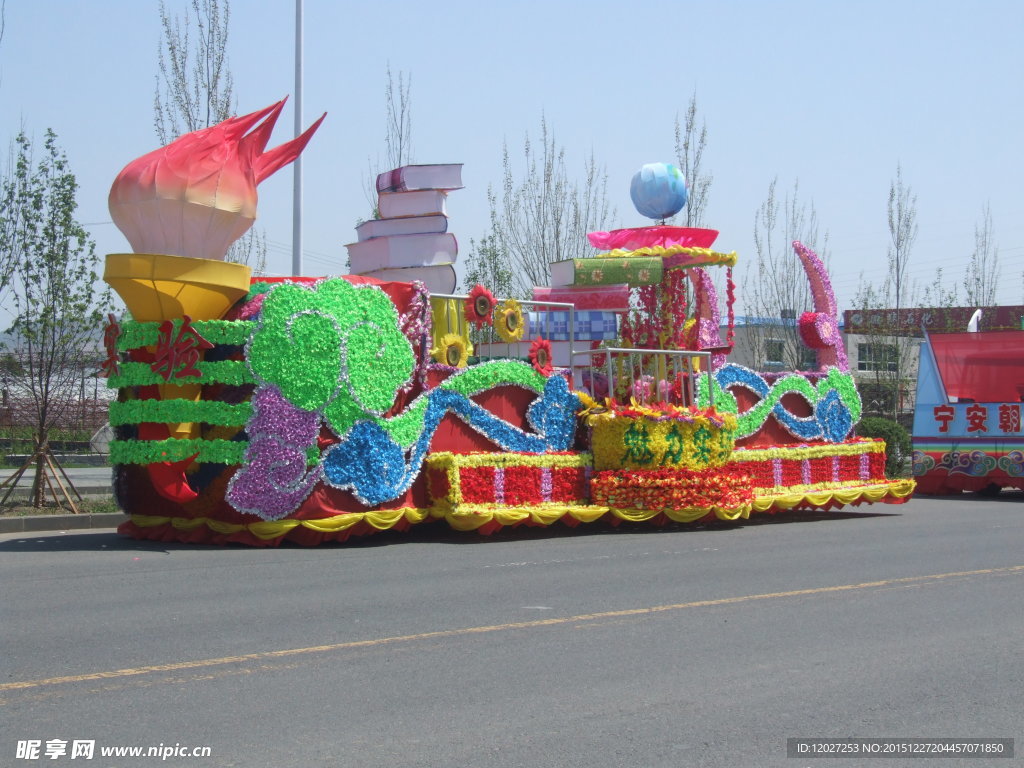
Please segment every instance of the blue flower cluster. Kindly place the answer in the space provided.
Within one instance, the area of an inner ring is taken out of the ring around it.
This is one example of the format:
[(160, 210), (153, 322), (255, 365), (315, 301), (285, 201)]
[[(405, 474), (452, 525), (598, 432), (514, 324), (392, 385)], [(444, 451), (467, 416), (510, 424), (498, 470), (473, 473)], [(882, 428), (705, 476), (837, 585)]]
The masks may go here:
[(463, 394), (437, 388), (423, 395), (428, 398), (423, 429), (410, 451), (407, 459), (400, 445), (378, 424), (366, 420), (356, 423), (342, 439), (325, 452), (322, 463), (326, 480), (332, 486), (351, 491), (363, 505), (373, 506), (396, 499), (408, 490), (418, 475), (437, 427), (448, 412), (457, 415), (471, 427), (506, 451), (536, 453), (568, 450), (575, 433), (575, 414), (580, 406), (578, 397), (570, 391), (564, 378), (557, 376), (548, 379), (543, 393), (528, 409), (528, 421), (537, 434), (527, 433), (495, 415)]
[[(744, 437), (757, 432), (771, 415), (791, 434), (802, 440), (821, 440), (836, 443), (844, 441), (854, 427), (861, 410), (860, 400), (851, 375), (833, 368), (815, 385), (800, 373), (788, 374), (770, 386), (762, 376), (750, 369), (736, 364), (726, 364), (715, 373), (715, 383), (738, 412), (734, 396), (727, 390), (737, 387), (747, 389), (759, 397), (759, 402), (742, 414), (738, 414), (739, 437)], [(782, 398), (789, 394), (798, 394), (812, 407), (812, 416), (799, 416), (786, 408)]]

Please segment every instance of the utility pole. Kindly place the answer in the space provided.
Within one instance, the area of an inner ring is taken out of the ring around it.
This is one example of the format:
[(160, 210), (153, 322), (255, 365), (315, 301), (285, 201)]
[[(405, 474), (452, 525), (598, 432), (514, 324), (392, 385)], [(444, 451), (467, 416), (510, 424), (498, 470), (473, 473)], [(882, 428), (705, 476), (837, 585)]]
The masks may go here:
[[(292, 275), (301, 276), (303, 272), (302, 257), (302, 224), (301, 220), (302, 198), (302, 158), (300, 154), (293, 163), (293, 234)], [(294, 134), (297, 138), (302, 132), (302, 66), (303, 24), (302, 20), (303, 0), (296, 0), (295, 41), (295, 75), (294, 112)]]

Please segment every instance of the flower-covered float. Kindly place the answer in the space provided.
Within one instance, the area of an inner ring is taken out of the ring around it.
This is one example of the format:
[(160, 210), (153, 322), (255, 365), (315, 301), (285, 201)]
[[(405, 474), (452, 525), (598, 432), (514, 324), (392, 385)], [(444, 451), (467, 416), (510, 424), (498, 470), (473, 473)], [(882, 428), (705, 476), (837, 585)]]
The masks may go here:
[(575, 271), (586, 278), (572, 285), (537, 288), (532, 301), (498, 298), (481, 285), (466, 296), (431, 291), (421, 281), (389, 282), (365, 276), (251, 278), (247, 267), (222, 261), (228, 247), (254, 220), (257, 182), (299, 155), (317, 126), (275, 150), (264, 151), (281, 104), (183, 137), (125, 167), (110, 192), (111, 211), (136, 253), (109, 255), (105, 276), (125, 300), (130, 315), (108, 318), (105, 369), (119, 396), (110, 410), (116, 500), (131, 518), (119, 530), (128, 536), (171, 541), (272, 545), (287, 540), (313, 544), (443, 519), (455, 529), (490, 533), (504, 526), (586, 522), (731, 520), (773, 510), (906, 500), (914, 482), (884, 478), (884, 444), (850, 437), (861, 407), (838, 335), (834, 302), (821, 262), (809, 250), (794, 244), (815, 289), (816, 311), (801, 319), (802, 338), (818, 352), (818, 371), (769, 377), (726, 362), (729, 345), (720, 339), (718, 301), (707, 267), (727, 267), (731, 338), (734, 255), (710, 251), (715, 232), (658, 226), (591, 235), (602, 255)]

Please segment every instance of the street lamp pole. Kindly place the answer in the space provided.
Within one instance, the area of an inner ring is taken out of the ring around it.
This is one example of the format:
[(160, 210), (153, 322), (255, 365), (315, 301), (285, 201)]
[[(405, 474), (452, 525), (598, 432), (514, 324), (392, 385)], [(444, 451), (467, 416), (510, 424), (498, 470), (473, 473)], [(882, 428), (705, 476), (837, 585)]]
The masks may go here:
[[(293, 173), (294, 187), (293, 192), (292, 275), (301, 276), (303, 272), (302, 257), (302, 232), (301, 219), (302, 197), (302, 159), (301, 154), (293, 162)], [(303, 24), (302, 20), (303, 0), (296, 0), (295, 41), (294, 135), (298, 137), (302, 132), (302, 64)]]

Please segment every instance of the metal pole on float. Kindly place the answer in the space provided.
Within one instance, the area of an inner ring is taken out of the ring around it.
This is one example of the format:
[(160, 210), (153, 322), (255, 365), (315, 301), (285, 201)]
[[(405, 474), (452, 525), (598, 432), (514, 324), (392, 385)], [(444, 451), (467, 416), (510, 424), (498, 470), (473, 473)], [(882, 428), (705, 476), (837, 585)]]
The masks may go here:
[[(301, 276), (303, 272), (302, 259), (302, 232), (301, 219), (302, 197), (302, 175), (301, 171), (302, 159), (300, 154), (295, 160), (293, 166), (294, 181), (293, 200), (292, 275)], [(303, 0), (296, 0), (295, 44), (294, 134), (297, 138), (302, 132), (302, 55), (303, 27), (302, 20)]]

